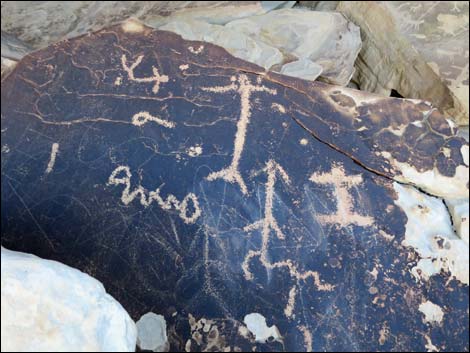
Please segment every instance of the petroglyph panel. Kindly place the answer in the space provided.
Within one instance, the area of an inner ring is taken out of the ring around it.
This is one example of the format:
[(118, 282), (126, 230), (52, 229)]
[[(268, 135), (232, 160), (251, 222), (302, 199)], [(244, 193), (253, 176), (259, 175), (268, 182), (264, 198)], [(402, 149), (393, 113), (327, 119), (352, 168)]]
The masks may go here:
[[(464, 172), (468, 166), (468, 143), (456, 136), (458, 127), (452, 126), (428, 104), (419, 101), (377, 97), (348, 89), (284, 77), (230, 56), (225, 50), (208, 43), (182, 40), (178, 35), (135, 24), (113, 27), (40, 50), (24, 58), (2, 83), (1, 127), (2, 137), (1, 245), (63, 262), (97, 277), (136, 320), (149, 311), (164, 316), (171, 351), (356, 351), (427, 350), (468, 350), (468, 285), (448, 262), (425, 280), (417, 280), (417, 268), (435, 258), (410, 241), (409, 213), (395, 189), (394, 181), (421, 186), (426, 179), (426, 192), (458, 196), (468, 191)], [(425, 316), (427, 301), (443, 309), (443, 316)], [(446, 242), (437, 237), (432, 245), (447, 255)], [(449, 181), (444, 188), (438, 180)]]

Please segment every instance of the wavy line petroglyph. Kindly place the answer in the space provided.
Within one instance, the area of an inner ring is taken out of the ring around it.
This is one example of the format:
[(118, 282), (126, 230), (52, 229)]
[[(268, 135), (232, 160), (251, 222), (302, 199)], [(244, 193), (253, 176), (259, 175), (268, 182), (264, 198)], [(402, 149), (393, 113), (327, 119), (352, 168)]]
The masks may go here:
[[(317, 289), (323, 291), (330, 291), (335, 287), (329, 284), (323, 284), (317, 271), (312, 271), (300, 272), (294, 262), (290, 259), (271, 263), (268, 256), (268, 249), (271, 231), (273, 231), (279, 239), (285, 239), (285, 236), (279, 226), (273, 214), (274, 190), (278, 174), (286, 184), (290, 184), (289, 176), (281, 166), (273, 160), (269, 160), (263, 170), (267, 175), (267, 181), (265, 185), (265, 203), (264, 218), (254, 223), (244, 227), (244, 231), (249, 232), (260, 229), (262, 240), (260, 250), (250, 250), (246, 256), (242, 265), (244, 275), (247, 280), (253, 280), (254, 277), (250, 270), (250, 262), (257, 257), (265, 268), (269, 270), (279, 268), (287, 268), (291, 277), (298, 281), (305, 281), (311, 277)], [(292, 317), (297, 293), (297, 288), (295, 285), (290, 291), (287, 305), (284, 311), (287, 317)]]
[(363, 180), (362, 175), (346, 175), (342, 165), (333, 165), (330, 173), (315, 173), (311, 175), (310, 180), (311, 181), (318, 184), (334, 185), (334, 193), (337, 204), (337, 210), (335, 214), (327, 215), (318, 215), (317, 218), (320, 223), (325, 224), (337, 224), (342, 227), (346, 227), (351, 224), (355, 224), (359, 226), (372, 226), (375, 220), (371, 217), (358, 214), (353, 211), (353, 201), (349, 191), (351, 187), (354, 187), (362, 184)]
[(136, 126), (142, 126), (148, 122), (152, 121), (162, 126), (169, 128), (174, 128), (176, 124), (173, 122), (168, 121), (160, 118), (156, 116), (152, 116), (149, 112), (143, 111), (142, 112), (136, 113), (132, 118), (132, 124)]
[(142, 55), (137, 57), (136, 61), (128, 67), (127, 57), (124, 53), (121, 58), (122, 67), (127, 73), (129, 80), (141, 83), (155, 82), (155, 83), (152, 89), (152, 93), (158, 93), (161, 83), (165, 83), (169, 81), (169, 77), (166, 75), (160, 75), (156, 67), (152, 66), (153, 76), (149, 77), (139, 78), (135, 77), (134, 72), (135, 68), (141, 63), (144, 56)]
[[(154, 200), (162, 209), (167, 210), (175, 209), (175, 210), (179, 211), (179, 215), (185, 223), (190, 224), (194, 223), (198, 219), (201, 214), (201, 210), (199, 204), (197, 196), (192, 193), (187, 194), (183, 200), (179, 201), (174, 195), (170, 194), (164, 200), (160, 195), (160, 190), (163, 185), (159, 187), (154, 191), (150, 191), (147, 197), (147, 192), (145, 188), (140, 185), (132, 191), (130, 190), (132, 174), (128, 166), (118, 166), (111, 174), (108, 180), (108, 185), (126, 185), (121, 196), (121, 200), (123, 204), (127, 205), (134, 201), (136, 198), (140, 198), (140, 203), (145, 207), (150, 206)], [(190, 200), (194, 210), (191, 215), (188, 215), (188, 208)]]
[[(222, 179), (230, 183), (237, 183), (239, 186), (243, 194), (247, 194), (248, 192), (246, 185), (238, 169), (246, 138), (247, 127), (250, 121), (252, 107), (250, 99), (253, 92), (265, 92), (272, 95), (276, 95), (277, 91), (262, 85), (253, 85), (247, 76), (242, 74), (237, 77), (231, 77), (232, 84), (226, 86), (208, 87), (201, 88), (205, 91), (217, 93), (223, 93), (231, 91), (236, 91), (240, 94), (241, 109), (240, 116), (237, 125), (237, 131), (235, 136), (233, 157), (230, 166), (217, 172), (213, 172), (207, 176), (207, 180), (212, 181), (218, 179)], [(259, 79), (257, 83), (261, 83)]]
[(50, 157), (45, 173), (47, 174), (51, 173), (54, 167), (59, 148), (59, 144), (57, 143), (53, 143), (51, 149)]

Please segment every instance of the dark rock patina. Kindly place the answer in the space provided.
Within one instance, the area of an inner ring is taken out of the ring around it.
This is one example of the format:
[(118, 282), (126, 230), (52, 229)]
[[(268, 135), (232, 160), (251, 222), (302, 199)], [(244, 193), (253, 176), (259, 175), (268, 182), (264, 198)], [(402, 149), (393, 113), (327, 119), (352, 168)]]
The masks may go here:
[[(468, 350), (468, 287), (443, 272), (420, 284), (409, 272), (418, 259), (413, 249), (402, 246), (407, 218), (396, 202), (393, 179), (401, 173), (382, 153), (407, 161), (421, 172), (435, 168), (451, 177), (461, 162), (462, 139), (456, 138), (443, 117), (423, 102), (377, 97), (342, 88), (284, 77), (230, 56), (224, 49), (209, 44), (182, 40), (179, 36), (130, 23), (60, 43), (26, 56), (2, 84), (2, 181), (1, 208), (2, 245), (11, 249), (29, 252), (77, 267), (102, 281), (109, 292), (122, 303), (135, 320), (149, 310), (166, 316), (172, 349), (249, 351), (362, 350), (425, 350), (431, 344), (442, 350)], [(259, 313), (279, 329), (283, 341), (256, 342), (242, 321), (248, 313)], [(445, 309), (445, 317), (441, 324), (426, 324), (418, 305), (427, 299)], [(442, 145), (448, 146), (444, 158), (438, 154)]]

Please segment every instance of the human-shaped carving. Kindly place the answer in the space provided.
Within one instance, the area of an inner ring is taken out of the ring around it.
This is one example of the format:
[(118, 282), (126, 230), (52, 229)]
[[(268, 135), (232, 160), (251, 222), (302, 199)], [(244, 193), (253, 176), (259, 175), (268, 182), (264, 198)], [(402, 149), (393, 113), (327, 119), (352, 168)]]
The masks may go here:
[(336, 224), (342, 227), (346, 227), (351, 224), (354, 224), (360, 226), (372, 226), (374, 223), (374, 219), (368, 216), (364, 216), (354, 211), (353, 200), (349, 190), (363, 183), (362, 175), (346, 175), (343, 166), (339, 165), (334, 165), (330, 173), (315, 173), (311, 175), (310, 180), (311, 181), (318, 184), (330, 184), (334, 186), (334, 194), (336, 199), (337, 209), (336, 214), (326, 215), (322, 215), (316, 216), (320, 223), (325, 224)]
[(307, 271), (303, 272), (299, 271), (297, 264), (290, 259), (285, 260), (272, 263), (269, 259), (268, 250), (271, 232), (273, 231), (279, 239), (285, 239), (285, 236), (279, 226), (273, 214), (275, 186), (278, 174), (288, 186), (290, 182), (289, 176), (281, 166), (273, 160), (269, 160), (266, 164), (266, 166), (262, 171), (267, 173), (267, 181), (265, 185), (265, 203), (264, 218), (249, 225), (243, 228), (245, 231), (250, 232), (257, 230), (261, 230), (261, 248), (258, 250), (250, 250), (244, 260), (242, 267), (246, 280), (253, 280), (253, 275), (250, 270), (250, 263), (254, 258), (258, 258), (264, 267), (268, 270), (286, 268), (292, 278), (296, 280), (296, 284), (291, 289), (289, 293), (289, 300), (284, 311), (287, 317), (292, 317), (297, 291), (297, 287), (301, 281), (305, 281), (309, 278), (313, 279), (314, 283), (318, 290), (330, 291), (334, 287), (329, 284), (323, 284), (320, 279), (318, 272), (314, 271)]
[[(201, 88), (205, 91), (217, 93), (223, 93), (231, 91), (237, 91), (240, 95), (241, 108), (240, 115), (237, 125), (237, 131), (235, 136), (233, 156), (231, 164), (226, 168), (208, 175), (207, 179), (211, 181), (218, 179), (222, 179), (230, 183), (237, 183), (239, 186), (243, 194), (247, 194), (248, 192), (246, 185), (239, 171), (239, 164), (244, 148), (246, 137), (247, 127), (250, 121), (252, 105), (250, 100), (253, 92), (265, 92), (274, 96), (277, 93), (275, 89), (271, 89), (262, 85), (253, 85), (245, 74), (240, 74), (238, 78), (234, 77), (231, 78), (232, 83), (226, 86), (208, 87)], [(260, 79), (258, 79), (258, 83), (260, 83)]]

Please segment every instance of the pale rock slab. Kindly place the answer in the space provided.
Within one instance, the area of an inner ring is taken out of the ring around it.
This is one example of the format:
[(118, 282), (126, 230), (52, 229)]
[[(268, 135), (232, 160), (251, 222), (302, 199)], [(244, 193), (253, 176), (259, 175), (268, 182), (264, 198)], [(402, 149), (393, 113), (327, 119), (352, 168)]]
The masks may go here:
[(197, 20), (181, 21), (175, 20), (158, 28), (164, 30), (171, 31), (180, 35), (184, 38), (190, 40), (196, 40), (210, 42), (222, 46), (233, 55), (256, 64), (263, 67), (267, 70), (275, 65), (281, 64), (283, 60), (283, 56), (280, 50), (261, 41), (239, 32), (221, 25), (216, 25)]
[(252, 313), (245, 316), (244, 321), (249, 331), (254, 335), (257, 342), (264, 343), (271, 338), (277, 341), (282, 341), (282, 337), (279, 332), (278, 328), (275, 325), (268, 327), (266, 322), (266, 318), (262, 315), (258, 313)]
[(213, 23), (224, 24), (232, 20), (244, 17), (263, 14), (271, 10), (285, 6), (290, 7), (294, 5), (295, 1), (184, 1), (171, 1), (159, 2), (137, 1), (132, 2), (112, 1), (103, 2), (89, 1), (58, 2), (50, 1), (37, 2), (33, 1), (18, 2), (12, 1), (2, 1), (1, 6), (1, 28), (8, 33), (14, 33), (17, 37), (35, 48), (43, 47), (56, 41), (90, 32), (125, 20), (129, 18), (134, 18), (152, 26), (161, 25), (168, 22), (170, 15), (183, 21), (190, 19), (197, 19)]
[(282, 66), (280, 73), (285, 75), (314, 81), (320, 76), (323, 71), (322, 65), (317, 64), (309, 59), (299, 59), (299, 60), (292, 62), (286, 64)]
[(356, 72), (353, 78), (363, 90), (389, 96), (393, 88), (403, 97), (423, 99), (431, 102), (444, 112), (446, 116), (453, 119), (460, 125), (468, 125), (469, 90), (468, 92), (469, 69), (468, 65), (469, 51), (468, 25), (469, 21), (469, 7), (468, 2), (431, 1), (427, 2), (384, 1), (328, 2), (321, 1), (310, 4), (301, 1), (301, 6), (307, 6), (316, 10), (338, 11), (355, 24), (360, 27), (363, 45), (356, 64)]
[(419, 311), (423, 313), (424, 316), (423, 321), (426, 323), (437, 324), (441, 324), (443, 320), (444, 316), (444, 313), (441, 307), (437, 305), (430, 301), (425, 301), (419, 305)]
[(167, 335), (167, 327), (165, 318), (161, 315), (158, 315), (152, 312), (144, 314), (136, 323), (137, 329), (137, 344), (140, 348), (144, 350), (148, 350), (156, 352), (164, 352), (168, 351), (169, 345)]
[(361, 47), (361, 41), (358, 27), (347, 21), (339, 13), (323, 13), (297, 9), (281, 9), (262, 15), (231, 21), (224, 26), (212, 24), (197, 20), (183, 21), (174, 16), (172, 20), (158, 29), (179, 33), (184, 39), (205, 41), (222, 46), (233, 55), (240, 58), (254, 63), (268, 70), (273, 70), (289, 76), (310, 80), (316, 80), (320, 75), (323, 80), (340, 85), (347, 85), (354, 71), (354, 62)]
[(42, 259), (33, 255), (6, 250), (2, 246), (1, 253), (1, 351), (134, 351), (136, 342), (136, 326), (122, 306), (106, 292), (102, 284), (86, 274), (58, 262)]
[(469, 208), (469, 199), (463, 199), (461, 200), (446, 200), (446, 203), (452, 218), (454, 226), (456, 232), (463, 241), (468, 245), (469, 243)]
[(414, 188), (395, 183), (394, 188), (398, 195), (396, 204), (401, 207), (407, 216), (406, 231), (402, 245), (412, 247), (421, 258), (411, 272), (416, 279), (426, 281), (432, 276), (438, 274), (442, 271), (449, 272), (452, 277), (464, 284), (469, 285), (469, 247), (468, 243), (456, 236), (453, 230), (451, 220), (443, 201), (420, 192)]
[[(361, 48), (361, 41), (359, 28), (347, 20), (340, 14), (315, 12), (299, 9), (282, 9), (259, 16), (232, 21), (225, 26), (254, 38), (258, 38), (265, 43), (280, 50), (284, 55), (288, 54), (297, 59), (307, 59), (322, 67), (321, 77), (327, 82), (344, 86), (349, 82), (354, 72), (354, 62)], [(303, 78), (303, 74), (294, 77)]]

